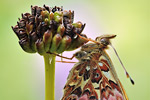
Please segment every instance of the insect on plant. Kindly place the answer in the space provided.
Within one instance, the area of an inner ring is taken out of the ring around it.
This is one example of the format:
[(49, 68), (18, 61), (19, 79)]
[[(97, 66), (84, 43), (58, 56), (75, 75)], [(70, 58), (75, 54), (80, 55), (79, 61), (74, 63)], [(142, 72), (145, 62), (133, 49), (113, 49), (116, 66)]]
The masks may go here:
[[(112, 39), (117, 36), (115, 35), (103, 35), (99, 37), (98, 37), (94, 40), (85, 38), (81, 36), (78, 34), (79, 37), (86, 40), (91, 41), (94, 43), (89, 43), (82, 46), (80, 51), (76, 52), (71, 58), (64, 57), (57, 54), (54, 55), (56, 55), (63, 58), (70, 59), (70, 60), (74, 58), (74, 57), (78, 59), (80, 61), (78, 62), (77, 62), (71, 70), (64, 88), (64, 94), (62, 98), (62, 100), (128, 100), (127, 94), (126, 93), (117, 75), (114, 67), (110, 58), (106, 52), (105, 50), (109, 47), (107, 46), (110, 45), (112, 47), (116, 54), (121, 64), (125, 71), (127, 77), (130, 78), (131, 83), (134, 84), (134, 82), (129, 75), (121, 61), (115, 49), (112, 45), (110, 41), (110, 39)], [(62, 61), (60, 62), (64, 62), (66, 61)]]
[[(126, 73), (126, 75), (131, 81), (133, 85), (135, 83), (131, 78), (127, 72), (120, 59), (115, 49), (111, 44), (110, 39), (116, 37), (116, 35), (103, 35), (98, 37), (94, 40), (87, 38), (85, 34), (81, 34), (86, 24), (83, 24), (79, 21), (74, 24), (74, 11), (68, 10), (70, 11), (63, 10), (63, 8), (57, 7), (51, 7), (44, 5), (43, 7), (31, 6), (31, 13), (24, 13), (15, 26), (12, 26), (12, 29), (19, 39), (19, 43), (21, 47), (25, 52), (30, 53), (37, 53), (44, 57), (45, 67), (45, 100), (55, 100), (55, 61), (56, 56), (72, 60), (75, 56), (79, 61), (74, 66), (70, 72), (66, 84), (64, 88), (64, 94), (61, 100), (128, 100), (126, 93), (121, 83), (118, 78), (110, 58), (109, 57), (105, 50), (107, 49), (109, 44), (113, 48), (120, 62)], [(72, 51), (80, 47), (81, 45), (81, 50), (77, 52), (70, 58), (65, 57), (58, 55), (66, 51)], [(84, 44), (90, 41), (94, 43)], [(65, 60), (60, 62), (66, 62)], [(51, 62), (49, 61), (51, 58)]]

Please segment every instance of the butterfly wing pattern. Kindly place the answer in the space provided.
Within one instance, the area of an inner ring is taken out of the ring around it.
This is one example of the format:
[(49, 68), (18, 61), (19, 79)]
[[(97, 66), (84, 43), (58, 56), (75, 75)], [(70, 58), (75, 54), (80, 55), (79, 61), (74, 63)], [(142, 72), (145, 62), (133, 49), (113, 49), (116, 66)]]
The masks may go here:
[[(128, 98), (122, 85), (118, 78), (114, 68), (111, 60), (105, 50), (97, 45), (98, 44), (87, 44), (83, 46), (82, 45), (81, 51), (77, 52), (76, 55), (76, 56), (80, 56), (79, 62), (75, 64), (73, 68), (71, 70), (64, 88), (64, 94), (62, 98), (62, 100), (128, 100)], [(91, 48), (95, 48), (93, 49), (86, 49), (86, 47)]]

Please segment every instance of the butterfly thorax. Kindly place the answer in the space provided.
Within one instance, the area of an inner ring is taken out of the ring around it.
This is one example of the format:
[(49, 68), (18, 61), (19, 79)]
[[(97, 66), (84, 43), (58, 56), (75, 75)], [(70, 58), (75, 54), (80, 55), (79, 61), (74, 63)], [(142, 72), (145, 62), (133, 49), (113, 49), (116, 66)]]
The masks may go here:
[(103, 50), (107, 47), (98, 44), (92, 43), (88, 43), (90, 44), (87, 44), (81, 47), (81, 50), (75, 53), (75, 57), (80, 61), (89, 61), (87, 60), (94, 61), (99, 59), (99, 58), (102, 54), (101, 55), (102, 50)]
[(98, 36), (95, 40), (95, 43), (92, 43), (86, 44), (82, 46), (80, 51), (76, 53), (75, 52), (75, 56), (79, 61), (92, 60), (93, 60), (94, 57), (95, 61), (97, 57), (97, 59), (101, 56), (101, 52), (105, 49), (107, 48), (110, 43), (110, 39), (114, 38), (116, 35), (103, 35), (99, 37)]

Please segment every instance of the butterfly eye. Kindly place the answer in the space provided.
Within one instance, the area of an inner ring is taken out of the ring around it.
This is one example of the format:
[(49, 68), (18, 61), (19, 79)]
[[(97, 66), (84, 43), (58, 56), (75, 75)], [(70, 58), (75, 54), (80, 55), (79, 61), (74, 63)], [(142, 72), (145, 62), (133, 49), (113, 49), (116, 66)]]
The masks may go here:
[(109, 40), (117, 36), (115, 35), (110, 34), (106, 34), (101, 36), (100, 36), (95, 39), (95, 41), (96, 41), (103, 45), (104, 46), (106, 46), (110, 44), (110, 41)]
[(110, 39), (105, 38), (101, 38), (100, 41), (100, 43), (104, 45), (105, 46), (106, 46), (110, 43), (109, 40)]

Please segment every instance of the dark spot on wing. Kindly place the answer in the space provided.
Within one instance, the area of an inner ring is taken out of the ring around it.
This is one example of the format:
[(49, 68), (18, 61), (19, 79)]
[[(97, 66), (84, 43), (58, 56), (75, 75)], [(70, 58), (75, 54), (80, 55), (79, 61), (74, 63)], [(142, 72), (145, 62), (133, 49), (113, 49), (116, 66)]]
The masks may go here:
[(110, 85), (114, 90), (116, 88), (121, 94), (121, 91), (118, 85), (119, 84), (114, 83), (113, 81), (109, 80)]
[(91, 81), (93, 82), (91, 83), (100, 83), (98, 82), (102, 79), (102, 75), (100, 70), (96, 68), (97, 69), (93, 69), (93, 73)]
[(82, 87), (79, 87), (75, 89), (72, 93), (72, 94), (76, 94), (78, 97), (81, 96), (82, 91), (81, 88)]
[(84, 81), (88, 80), (90, 76), (90, 70), (87, 71), (86, 68), (83, 76), (84, 77)]
[(90, 98), (88, 99), (93, 100), (97, 100), (95, 96), (90, 96)]
[(89, 89), (85, 89), (83, 93), (84, 94), (90, 95), (91, 93)]

